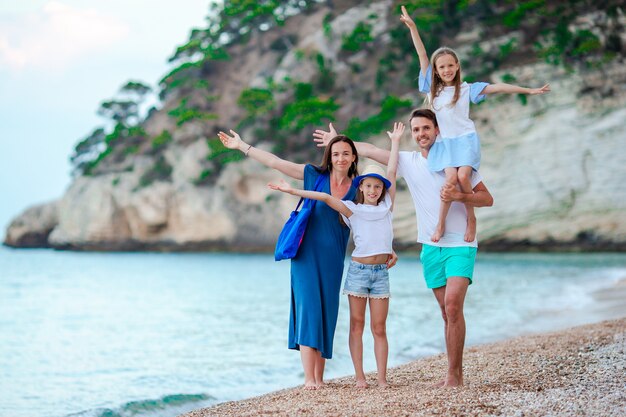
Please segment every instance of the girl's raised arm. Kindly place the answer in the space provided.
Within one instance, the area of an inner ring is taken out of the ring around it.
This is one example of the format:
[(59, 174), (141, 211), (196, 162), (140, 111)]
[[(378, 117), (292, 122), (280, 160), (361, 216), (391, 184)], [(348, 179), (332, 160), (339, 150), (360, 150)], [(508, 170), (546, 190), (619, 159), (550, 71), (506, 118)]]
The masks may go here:
[(298, 164), (282, 159), (271, 153), (254, 147), (252, 145), (245, 143), (235, 131), (230, 130), (231, 136), (221, 131), (218, 134), (219, 139), (226, 148), (241, 151), (247, 156), (258, 161), (269, 168), (275, 169), (288, 176), (300, 180), (304, 179), (304, 164)]
[(404, 123), (399, 122), (394, 124), (394, 128), (392, 132), (386, 131), (391, 141), (391, 148), (387, 168), (387, 179), (391, 182), (391, 186), (388, 191), (392, 202), (392, 210), (395, 199), (397, 170), (399, 154), (399, 143), (405, 128)]
[(342, 203), (340, 199), (336, 198), (329, 194), (321, 192), (297, 189), (291, 187), (288, 183), (281, 179), (278, 184), (269, 183), (268, 186), (271, 190), (279, 191), (305, 198), (322, 201), (336, 211), (349, 218), (353, 213), (346, 205)]
[(499, 93), (510, 94), (520, 94), (535, 95), (539, 95), (547, 93), (551, 91), (548, 83), (540, 88), (529, 88), (503, 83), (495, 83), (487, 86), (483, 89), (482, 94), (495, 94)]
[(412, 40), (418, 55), (421, 70), (425, 75), (427, 69), (429, 65), (429, 60), (427, 52), (423, 43), (420, 36), (415, 23), (409, 15), (405, 7), (406, 6), (401, 6), (402, 16), (401, 14), (400, 19), (410, 30)]

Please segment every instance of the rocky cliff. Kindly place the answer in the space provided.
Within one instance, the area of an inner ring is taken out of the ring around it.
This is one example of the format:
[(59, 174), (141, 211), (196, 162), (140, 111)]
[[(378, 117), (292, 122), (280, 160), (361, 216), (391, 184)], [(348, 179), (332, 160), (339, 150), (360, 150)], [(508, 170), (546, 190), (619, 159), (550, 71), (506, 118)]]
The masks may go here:
[[(141, 134), (121, 136), (106, 142), (109, 147), (83, 174), (77, 176), (60, 200), (28, 209), (9, 224), (4, 243), (10, 246), (89, 250), (213, 250), (254, 251), (271, 249), (284, 220), (297, 201), (293, 197), (269, 191), (264, 184), (281, 176), (252, 161), (224, 151), (215, 142), (216, 131), (236, 127), (247, 140), (290, 159), (318, 163), (321, 155), (309, 136), (314, 125), (332, 120), (354, 137), (388, 146), (381, 133), (396, 119), (405, 120), (411, 108), (423, 103), (416, 90), (415, 58), (407, 31), (399, 25), (393, 1), (316, 3), (286, 18), (284, 24), (260, 31), (245, 42), (225, 44), (229, 59), (216, 59), (185, 67), (185, 84), (174, 89), (175, 73), (164, 78), (162, 87), (163, 105), (140, 123)], [(612, 14), (585, 4), (570, 24), (593, 33), (599, 45), (609, 46), (614, 55), (587, 65), (554, 65), (536, 57), (529, 45), (539, 35), (526, 27), (498, 31), (488, 23), (499, 10), (464, 10), (477, 16), (436, 40), (455, 46), (467, 67), (479, 68), (468, 76), (481, 76), (492, 82), (513, 80), (516, 84), (537, 86), (549, 81), (553, 93), (539, 97), (493, 97), (473, 109), (473, 118), (481, 135), (483, 154), (481, 172), (496, 201), (493, 207), (477, 210), (479, 237), (483, 246), (493, 249), (561, 249), (624, 250), (626, 246), (626, 184), (626, 158), (619, 147), (626, 142), (626, 84), (624, 14), (618, 6)], [(416, 236), (416, 219), (409, 193), (400, 185), (395, 214), (396, 248), (412, 247)], [(188, 80), (205, 80), (204, 91), (188, 87)], [(182, 120), (180, 114), (183, 107), (197, 116)], [(416, 150), (407, 134), (402, 149)], [(248, 92), (258, 99), (246, 108)], [(499, 65), (485, 64), (500, 59)]]

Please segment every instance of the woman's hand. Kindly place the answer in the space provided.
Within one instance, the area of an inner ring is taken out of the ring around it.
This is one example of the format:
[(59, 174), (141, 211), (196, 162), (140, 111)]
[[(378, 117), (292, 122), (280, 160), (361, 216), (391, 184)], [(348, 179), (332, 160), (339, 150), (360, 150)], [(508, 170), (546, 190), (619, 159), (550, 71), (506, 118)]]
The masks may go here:
[(332, 123), (329, 123), (329, 131), (325, 131), (320, 129), (316, 130), (313, 134), (314, 140), (317, 144), (318, 147), (326, 147), (331, 140), (338, 135)]
[(387, 131), (387, 133), (391, 141), (399, 141), (401, 138), (403, 134), (405, 129), (405, 125), (401, 122), (394, 122), (394, 127), (392, 132)]
[(273, 189), (271, 190), (279, 191), (291, 194), (293, 190), (293, 189), (285, 180), (281, 179), (280, 179), (278, 183), (278, 184), (269, 183), (267, 184), (268, 188)]
[(529, 89), (529, 95), (538, 95), (547, 93), (551, 91), (548, 83), (542, 87), (534, 89)]
[(417, 28), (415, 23), (409, 15), (404, 5), (400, 7), (402, 12), (400, 19), (409, 29), (413, 31), (413, 30), (417, 31)]
[(244, 143), (240, 137), (239, 134), (232, 130), (230, 130), (231, 136), (221, 131), (218, 134), (219, 139), (226, 148), (236, 150), (241, 150)]

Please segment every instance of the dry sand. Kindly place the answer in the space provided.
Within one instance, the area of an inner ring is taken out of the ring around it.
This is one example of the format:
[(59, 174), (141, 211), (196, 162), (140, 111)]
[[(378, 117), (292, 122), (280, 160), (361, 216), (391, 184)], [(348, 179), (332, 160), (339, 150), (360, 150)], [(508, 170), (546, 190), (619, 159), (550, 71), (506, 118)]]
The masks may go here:
[[(355, 389), (353, 377), (347, 377), (329, 381), (324, 388), (312, 391), (295, 388), (283, 390), (246, 400), (229, 402), (187, 413), (183, 417), (232, 416), (444, 416), (626, 416), (626, 317), (547, 334), (524, 336), (501, 342), (467, 348), (464, 355), (465, 387), (452, 389), (434, 388), (433, 384), (444, 378), (447, 360), (443, 354), (418, 360), (389, 370), (390, 387), (383, 389), (375, 387), (375, 374), (368, 374), (370, 389)], [(623, 297), (620, 302), (623, 306), (626, 301)]]

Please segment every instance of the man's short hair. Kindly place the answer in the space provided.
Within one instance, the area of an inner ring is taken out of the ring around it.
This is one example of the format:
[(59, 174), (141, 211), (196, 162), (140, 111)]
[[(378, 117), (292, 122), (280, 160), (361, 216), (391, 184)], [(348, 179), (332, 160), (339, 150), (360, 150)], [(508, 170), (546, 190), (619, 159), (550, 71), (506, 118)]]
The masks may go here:
[(435, 113), (432, 110), (428, 109), (415, 109), (417, 110), (413, 110), (409, 119), (409, 123), (410, 123), (412, 119), (418, 117), (422, 117), (428, 119), (433, 123), (434, 127), (438, 127), (438, 125)]

